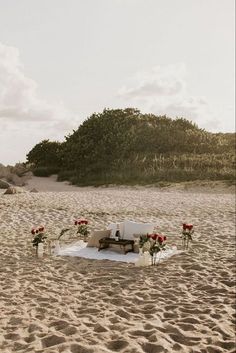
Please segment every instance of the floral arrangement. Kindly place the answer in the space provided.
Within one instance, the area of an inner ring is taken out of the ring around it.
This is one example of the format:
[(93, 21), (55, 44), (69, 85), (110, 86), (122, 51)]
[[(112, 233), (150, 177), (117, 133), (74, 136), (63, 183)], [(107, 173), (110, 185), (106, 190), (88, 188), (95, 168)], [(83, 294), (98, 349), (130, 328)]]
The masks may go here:
[(31, 234), (35, 236), (34, 237), (32, 241), (33, 246), (37, 248), (36, 249), (38, 248), (38, 244), (40, 243), (44, 243), (47, 238), (47, 236), (45, 234), (45, 228), (43, 226), (39, 226), (41, 227), (33, 228), (32, 227)]
[(74, 221), (74, 225), (77, 225), (78, 227), (77, 234), (79, 234), (83, 236), (85, 240), (89, 233), (88, 226), (88, 221), (85, 219), (78, 219)]
[(85, 219), (78, 219), (74, 221), (74, 224), (77, 225), (88, 225), (88, 221)]
[(194, 232), (193, 226), (194, 225), (190, 224), (183, 223), (182, 236), (183, 247), (188, 249), (189, 243), (190, 240), (192, 243), (192, 236)]
[(152, 265), (156, 265), (157, 261), (157, 255), (160, 251), (165, 250), (166, 243), (167, 237), (156, 233), (153, 234), (141, 235), (139, 239), (139, 246), (141, 250), (142, 248), (142, 252), (146, 252), (147, 250), (151, 256), (152, 261)]
[[(84, 219), (77, 219), (75, 220), (74, 221), (74, 225), (79, 227), (78, 228), (76, 234), (78, 234), (84, 237), (84, 239), (85, 241), (89, 233), (88, 226), (88, 220)], [(73, 228), (71, 227), (67, 227), (69, 228), (62, 229), (59, 235), (58, 240), (63, 236), (63, 234), (67, 232)]]

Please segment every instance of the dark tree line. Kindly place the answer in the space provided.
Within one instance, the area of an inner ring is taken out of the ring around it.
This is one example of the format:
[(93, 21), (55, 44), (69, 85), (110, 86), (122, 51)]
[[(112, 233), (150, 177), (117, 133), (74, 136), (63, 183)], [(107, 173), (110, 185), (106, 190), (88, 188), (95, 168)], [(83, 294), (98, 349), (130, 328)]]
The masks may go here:
[(79, 128), (66, 137), (63, 143), (45, 140), (36, 145), (27, 155), (27, 159), (37, 175), (47, 175), (58, 172), (60, 180), (67, 179), (77, 184), (131, 183), (151, 183), (163, 180), (177, 181), (199, 179), (234, 179), (234, 160), (235, 134), (214, 134), (201, 129), (195, 124), (183, 118), (171, 119), (165, 116), (156, 116), (152, 114), (142, 114), (136, 109), (129, 108), (113, 110), (106, 109), (101, 113), (95, 113), (81, 124)]

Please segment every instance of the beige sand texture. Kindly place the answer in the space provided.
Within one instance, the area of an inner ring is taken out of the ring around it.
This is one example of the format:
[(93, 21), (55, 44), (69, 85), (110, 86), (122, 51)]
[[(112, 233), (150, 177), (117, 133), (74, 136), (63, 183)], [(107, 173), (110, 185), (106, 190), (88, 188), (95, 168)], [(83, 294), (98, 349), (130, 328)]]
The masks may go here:
[[(111, 352), (130, 353), (160, 353), (164, 352), (195, 353), (235, 352), (234, 322), (235, 318), (235, 217), (235, 194), (190, 192), (178, 191), (163, 191), (153, 188), (117, 188), (78, 188), (77, 191), (28, 193), (11, 195), (0, 194), (0, 262), (0, 353), (20, 352), (107, 353)], [(126, 218), (137, 221), (155, 221), (160, 232), (167, 235), (170, 245), (181, 246), (180, 234), (182, 222), (192, 222), (195, 227), (194, 242), (190, 250), (172, 258), (156, 267), (138, 268), (132, 264), (67, 257), (55, 257), (46, 255), (43, 259), (35, 257), (30, 244), (31, 238), (31, 226), (44, 225), (50, 238), (58, 235), (61, 229), (73, 223), (73, 219), (82, 215), (89, 219), (91, 227), (102, 230), (108, 222), (119, 221)]]

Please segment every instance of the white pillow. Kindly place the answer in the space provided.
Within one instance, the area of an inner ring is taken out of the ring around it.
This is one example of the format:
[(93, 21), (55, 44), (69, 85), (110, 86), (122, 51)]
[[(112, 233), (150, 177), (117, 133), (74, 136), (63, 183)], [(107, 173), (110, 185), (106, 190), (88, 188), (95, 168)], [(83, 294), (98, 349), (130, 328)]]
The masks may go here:
[(133, 240), (133, 236), (134, 234), (136, 235), (149, 234), (153, 233), (155, 224), (149, 223), (138, 223), (127, 220), (125, 220), (124, 223), (124, 238)]
[(99, 248), (99, 240), (105, 237), (110, 237), (110, 230), (103, 230), (101, 231), (93, 231), (89, 239), (88, 240), (87, 247), (95, 247)]
[(114, 237), (117, 229), (117, 225), (119, 225), (119, 229), (121, 237), (122, 239), (124, 236), (124, 222), (119, 222), (121, 223), (110, 223), (107, 228), (109, 230), (111, 230), (111, 237)]

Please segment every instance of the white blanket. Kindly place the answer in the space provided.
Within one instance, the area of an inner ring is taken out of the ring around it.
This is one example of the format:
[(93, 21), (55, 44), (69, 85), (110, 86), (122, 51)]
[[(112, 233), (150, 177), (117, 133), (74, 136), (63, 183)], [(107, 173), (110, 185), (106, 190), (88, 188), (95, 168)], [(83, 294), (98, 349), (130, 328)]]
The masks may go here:
[[(140, 254), (129, 252), (125, 255), (108, 249), (104, 249), (100, 251), (96, 248), (86, 247), (86, 243), (82, 241), (77, 241), (79, 242), (74, 243), (59, 250), (56, 255), (63, 256), (74, 256), (91, 259), (104, 260), (104, 259), (123, 262), (134, 263), (138, 260)], [(169, 248), (164, 251), (160, 252), (160, 258), (156, 260), (159, 262), (161, 262), (172, 256), (181, 252), (176, 249), (176, 247), (172, 247), (174, 248)]]

